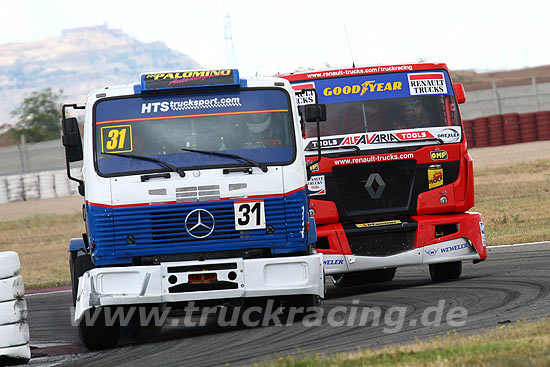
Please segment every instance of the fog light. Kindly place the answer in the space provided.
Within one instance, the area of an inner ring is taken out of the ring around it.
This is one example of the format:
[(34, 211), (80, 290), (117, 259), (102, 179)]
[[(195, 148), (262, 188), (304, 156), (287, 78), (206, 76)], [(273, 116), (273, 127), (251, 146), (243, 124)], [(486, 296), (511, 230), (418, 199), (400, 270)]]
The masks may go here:
[(314, 217), (315, 213), (315, 210), (313, 208), (309, 208), (309, 215), (310, 217)]
[(440, 203), (443, 205), (447, 204), (448, 200), (446, 196), (442, 196), (440, 199)]

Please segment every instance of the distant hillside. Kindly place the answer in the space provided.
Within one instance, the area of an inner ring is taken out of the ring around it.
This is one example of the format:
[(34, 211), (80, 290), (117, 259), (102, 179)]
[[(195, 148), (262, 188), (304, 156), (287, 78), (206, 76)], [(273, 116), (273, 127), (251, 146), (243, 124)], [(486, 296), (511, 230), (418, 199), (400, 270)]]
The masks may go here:
[(143, 43), (116, 29), (111, 29), (105, 25), (64, 30), (62, 36), (29, 43), (13, 43), (0, 45), (0, 123), (14, 122), (9, 113), (23, 101), (24, 97), (34, 91), (50, 87), (55, 90), (63, 89), (65, 97), (63, 102), (72, 103), (83, 103), (89, 91), (109, 85), (124, 84), (137, 81), (141, 72), (156, 70), (176, 69), (194, 69), (202, 67), (195, 61), (185, 54), (169, 49), (163, 42)]

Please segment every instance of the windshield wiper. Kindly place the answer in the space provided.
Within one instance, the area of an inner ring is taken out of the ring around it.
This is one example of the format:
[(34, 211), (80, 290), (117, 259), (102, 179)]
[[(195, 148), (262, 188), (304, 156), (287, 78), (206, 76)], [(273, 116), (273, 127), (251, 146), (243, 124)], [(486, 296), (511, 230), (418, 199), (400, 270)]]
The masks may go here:
[(263, 172), (267, 172), (268, 170), (267, 166), (265, 163), (261, 163), (251, 159), (234, 154), (221, 152), (217, 151), (210, 151), (191, 149), (186, 148), (182, 148), (183, 151), (193, 152), (197, 153), (208, 154), (231, 158), (243, 160), (253, 166), (260, 168)]
[(176, 173), (181, 177), (185, 177), (185, 172), (183, 168), (181, 167), (177, 167), (171, 164), (159, 159), (146, 156), (135, 155), (133, 154), (114, 153), (102, 152), (102, 154), (117, 156), (131, 158), (139, 159), (154, 162), (160, 164), (168, 168), (172, 171)]
[(328, 150), (347, 149), (351, 149), (355, 151), (356, 155), (359, 155), (360, 153), (360, 148), (356, 145), (347, 145), (345, 146), (327, 147), (321, 147), (321, 150)]
[(436, 137), (432, 137), (430, 138), (419, 139), (407, 140), (403, 140), (399, 141), (399, 143), (412, 142), (416, 142), (431, 141), (435, 141), (439, 144), (444, 144), (444, 141), (441, 139)]

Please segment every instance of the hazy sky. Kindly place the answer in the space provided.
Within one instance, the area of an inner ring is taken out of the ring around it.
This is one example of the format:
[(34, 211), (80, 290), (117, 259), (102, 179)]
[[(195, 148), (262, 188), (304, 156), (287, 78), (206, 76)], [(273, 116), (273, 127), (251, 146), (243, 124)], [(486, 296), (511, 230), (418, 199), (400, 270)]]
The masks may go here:
[(2, 0), (0, 15), (0, 43), (31, 41), (60, 36), (62, 29), (107, 23), (109, 27), (119, 29), (143, 42), (162, 41), (171, 48), (187, 54), (207, 68), (227, 67), (224, 26), (224, 14), (230, 14), (233, 43), (237, 67), (246, 75), (256, 74), (271, 75), (278, 72), (289, 72), (300, 68), (349, 67), (352, 63), (352, 53), (356, 66), (412, 62), (420, 60), (446, 62), (451, 69), (498, 70), (550, 64), (550, 35), (549, 26), (550, 2), (526, 0), (517, 3), (501, 0), (412, 1), (390, 0), (383, 1), (317, 0), (270, 1), (252, 0), (202, 0), (198, 1), (168, 0), (143, 1), (111, 0), (20, 0), (14, 1)]

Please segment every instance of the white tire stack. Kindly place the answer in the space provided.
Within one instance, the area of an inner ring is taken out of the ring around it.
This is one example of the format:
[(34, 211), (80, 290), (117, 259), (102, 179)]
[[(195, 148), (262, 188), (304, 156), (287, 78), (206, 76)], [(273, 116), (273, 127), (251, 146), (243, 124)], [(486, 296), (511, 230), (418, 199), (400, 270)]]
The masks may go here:
[(27, 307), (24, 297), (24, 283), (19, 271), (21, 267), (18, 253), (9, 251), (11, 252), (0, 252), (0, 362), (6, 359), (24, 362), (28, 361), (31, 357), (29, 341), (30, 341), (29, 327), (27, 321)]
[(8, 202), (8, 194), (7, 189), (6, 178), (5, 176), (1, 176), (0, 179), (0, 204)]
[(40, 198), (42, 199), (55, 198), (54, 177), (52, 171), (43, 171), (38, 174), (39, 182), (39, 188)]
[[(71, 180), (69, 180), (70, 194), (73, 195), (79, 195), (78, 190), (78, 182)], [(70, 170), (72, 178), (73, 177), (82, 180), (83, 178), (82, 169), (80, 168), (73, 168)]]
[(24, 200), (23, 193), (23, 186), (22, 182), (21, 175), (11, 175), (6, 177), (7, 183), (8, 200), (11, 202)]
[(40, 198), (39, 187), (38, 175), (35, 173), (31, 173), (27, 174), (24, 174), (22, 177), (23, 186), (24, 190), (24, 194), (25, 200), (35, 200)]
[(55, 193), (57, 197), (65, 197), (70, 195), (70, 191), (69, 180), (67, 176), (66, 170), (58, 170), (53, 172), (54, 176), (54, 179)]

